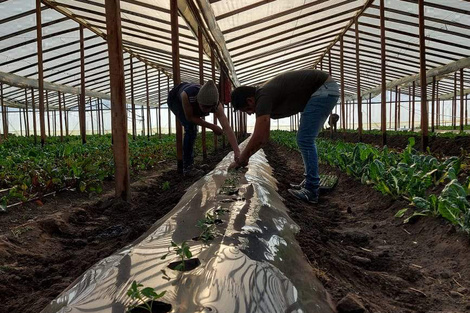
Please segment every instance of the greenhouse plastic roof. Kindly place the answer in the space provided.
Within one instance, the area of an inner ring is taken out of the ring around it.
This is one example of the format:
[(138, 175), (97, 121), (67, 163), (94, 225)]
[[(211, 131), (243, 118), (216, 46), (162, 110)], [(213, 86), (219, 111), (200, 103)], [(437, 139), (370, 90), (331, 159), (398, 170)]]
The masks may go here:
[[(204, 31), (204, 78), (211, 79), (210, 47), (214, 48), (216, 61), (223, 63), (234, 83), (259, 85), (282, 71), (317, 67), (330, 72), (335, 79), (340, 79), (340, 46), (339, 37), (343, 34), (344, 52), (344, 91), (348, 100), (356, 97), (356, 49), (355, 20), (358, 15), (359, 53), (361, 93), (374, 95), (380, 92), (380, 34), (379, 1), (325, 0), (178, 0), (180, 13), (179, 30), (182, 81), (199, 82), (197, 26), (201, 26)], [(77, 106), (80, 83), (80, 24), (84, 26), (86, 97), (109, 99), (109, 77), (104, 0), (42, 0), (42, 13), (44, 68), (44, 81), (55, 85), (47, 85), (47, 100), (52, 110), (58, 106), (57, 88), (48, 88), (60, 86), (74, 87), (66, 93), (66, 105), (69, 110)], [(121, 0), (121, 11), (127, 97), (131, 90), (130, 55), (133, 55), (135, 102), (139, 105), (146, 104), (146, 67), (149, 80), (149, 101), (152, 107), (166, 103), (166, 94), (171, 85), (172, 59), (169, 0)], [(439, 82), (438, 93), (443, 100), (459, 93), (460, 83), (459, 66), (464, 67), (464, 91), (470, 93), (469, 59), (470, 55), (470, 2), (455, 0), (426, 0), (425, 5), (426, 62), (428, 71), (446, 66), (447, 71), (437, 76)], [(0, 77), (4, 84), (4, 99), (7, 106), (24, 106), (26, 97), (31, 101), (31, 90), (25, 91), (23, 86), (33, 86), (30, 81), (38, 79), (35, 0), (8, 0), (0, 2)], [(399, 80), (419, 73), (418, 0), (385, 0), (386, 50), (386, 79), (391, 88), (400, 87), (403, 93), (408, 93), (411, 80), (417, 81), (416, 95), (420, 94), (418, 76), (403, 83)], [(221, 69), (217, 63), (217, 78)], [(433, 85), (428, 84), (428, 95)]]

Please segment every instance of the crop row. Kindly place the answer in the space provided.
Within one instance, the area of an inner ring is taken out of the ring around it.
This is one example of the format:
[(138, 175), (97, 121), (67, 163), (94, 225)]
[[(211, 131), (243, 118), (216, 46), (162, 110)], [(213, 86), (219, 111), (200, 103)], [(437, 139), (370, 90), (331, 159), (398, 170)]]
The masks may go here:
[[(458, 177), (462, 167), (462, 158), (452, 157), (440, 160), (431, 155), (419, 154), (413, 147), (415, 143), (411, 136), (407, 148), (401, 152), (391, 151), (386, 147), (379, 149), (367, 144), (359, 143), (347, 143), (340, 141), (332, 141), (325, 139), (317, 139), (317, 146), (320, 160), (343, 171), (359, 180), (364, 184), (373, 185), (375, 189), (396, 199), (401, 198), (407, 199), (415, 210), (405, 221), (417, 215), (425, 215), (442, 216), (465, 231), (470, 233), (470, 205), (467, 200), (469, 181), (468, 177), (463, 186), (459, 181)], [(292, 149), (298, 150), (294, 133), (282, 131), (276, 131), (271, 134), (273, 140)], [(431, 189), (440, 185), (444, 186), (439, 194), (432, 193)], [(409, 208), (405, 208), (397, 213), (397, 217), (403, 217)]]
[[(114, 164), (111, 135), (106, 136), (87, 136), (87, 143), (83, 145), (79, 137), (67, 137), (65, 141), (61, 142), (56, 138), (49, 138), (48, 143), (43, 147), (34, 143), (32, 138), (20, 137), (11, 137), (0, 145), (0, 197), (0, 211), (4, 211), (10, 203), (26, 201), (50, 192), (75, 188), (82, 192), (101, 193), (103, 181), (113, 179), (114, 173)], [(142, 170), (152, 169), (164, 160), (176, 158), (175, 135), (167, 135), (160, 138), (156, 136), (150, 138), (138, 136), (136, 140), (129, 139), (130, 167), (133, 175)], [(211, 151), (213, 139), (207, 138), (208, 150)], [(200, 151), (200, 140), (195, 151)]]

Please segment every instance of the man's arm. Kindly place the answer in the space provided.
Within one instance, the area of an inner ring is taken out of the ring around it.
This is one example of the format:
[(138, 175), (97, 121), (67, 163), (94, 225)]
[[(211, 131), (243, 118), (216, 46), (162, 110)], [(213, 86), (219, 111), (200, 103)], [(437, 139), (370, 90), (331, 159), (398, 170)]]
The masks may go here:
[(223, 105), (219, 103), (217, 110), (215, 114), (227, 136), (227, 138), (234, 152), (235, 160), (237, 161), (240, 157), (240, 151), (237, 140), (234, 133), (224, 112)]
[(246, 166), (248, 163), (250, 157), (259, 150), (262, 146), (268, 142), (270, 133), (270, 115), (262, 115), (264, 116), (257, 117), (254, 131), (250, 140), (241, 154), (239, 161), (229, 167), (231, 168), (241, 166)]
[(214, 131), (217, 135), (221, 135), (222, 133), (221, 128), (216, 125), (209, 123), (197, 116), (194, 116), (193, 109), (189, 101), (188, 95), (184, 90), (181, 94), (182, 103), (185, 116), (187, 120), (193, 123), (210, 129)]

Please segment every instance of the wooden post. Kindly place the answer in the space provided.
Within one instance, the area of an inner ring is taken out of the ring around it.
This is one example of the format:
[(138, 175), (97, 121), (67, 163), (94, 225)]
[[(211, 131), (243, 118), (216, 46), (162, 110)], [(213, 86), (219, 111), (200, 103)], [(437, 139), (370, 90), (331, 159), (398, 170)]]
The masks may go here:
[(46, 105), (47, 117), (48, 133), (48, 137), (51, 137), (51, 133), (50, 120), (50, 114), (49, 105), (48, 90), (46, 90)]
[(468, 125), (468, 92), (465, 96), (465, 125)]
[(96, 115), (97, 121), (96, 119), (97, 127), (97, 131), (98, 135), (99, 135), (103, 134), (101, 132), (101, 126), (100, 113), (99, 104), (99, 100), (97, 97), (96, 102), (97, 111), (96, 109)]
[[(210, 58), (211, 64), (211, 69), (212, 79), (216, 84), (215, 66), (215, 54), (213, 49), (211, 47), (211, 54)], [(218, 140), (217, 136), (214, 131), (214, 150), (217, 151), (217, 146)], [(217, 119), (215, 113), (213, 115), (213, 121), (216, 126), (217, 124)]]
[[(65, 95), (66, 94), (62, 93), (62, 99), (63, 107), (64, 119), (62, 119), (62, 112), (59, 112), (60, 114), (61, 135), (62, 136), (63, 123), (62, 120), (64, 120), (65, 124), (65, 136), (69, 136), (70, 135), (69, 128), (68, 114), (65, 112), (67, 112), (66, 107)], [(77, 96), (77, 103), (79, 106), (80, 100), (80, 96)]]
[(89, 97), (90, 114), (91, 126), (92, 131), (92, 135), (94, 135), (94, 129), (93, 114), (92, 99), (93, 98)]
[(151, 132), (151, 120), (150, 101), (149, 90), (148, 71), (148, 67), (146, 63), (145, 66), (145, 73), (146, 91), (146, 95), (147, 115), (147, 136), (148, 140), (150, 140)]
[(33, 117), (33, 129), (34, 143), (37, 144), (37, 127), (36, 112), (35, 99), (34, 90), (35, 89), (31, 88), (32, 107)]
[(454, 76), (454, 96), (452, 102), (452, 125), (454, 130), (456, 129), (456, 125), (457, 107), (457, 85), (457, 74), (455, 71)]
[(432, 83), (432, 87), (431, 106), (431, 132), (434, 133), (435, 131), (435, 101), (436, 83), (436, 78), (437, 77), (433, 76)]
[(427, 86), (426, 69), (426, 61), (425, 28), (425, 20), (424, 0), (418, 0), (419, 10), (419, 25), (420, 67), (420, 74), (421, 96), (421, 137), (422, 135), (421, 145), (422, 151), (426, 151), (429, 142), (428, 131), (429, 133), (429, 128), (427, 95), (427, 91), (426, 84)]
[(30, 132), (29, 115), (28, 102), (27, 89), (25, 88), (25, 123), (25, 133), (28, 138), (30, 136)]
[(159, 137), (161, 140), (162, 136), (162, 129), (161, 110), (161, 81), (160, 77), (161, 73), (162, 72), (158, 71), (158, 126), (159, 124), (158, 129)]
[(393, 128), (392, 127), (392, 105), (393, 107), (392, 102), (392, 91), (393, 93), (392, 89), (390, 89), (389, 94), (389, 129)]
[(401, 119), (401, 89), (398, 89), (398, 125), (398, 129), (400, 129)]
[(103, 101), (104, 100), (100, 99), (101, 113), (101, 122), (102, 130), (102, 134), (105, 135), (105, 131), (104, 116)]
[[(178, 13), (178, 9), (177, 0), (170, 0), (170, 13), (171, 29), (172, 51), (173, 78), (175, 86), (181, 83), (180, 68), (179, 38)], [(176, 118), (176, 125), (177, 163), (178, 171), (182, 172), (183, 168), (183, 162), (182, 139), (182, 127), (180, 122)]]
[(460, 71), (460, 132), (463, 132), (464, 130), (464, 87), (464, 75), (463, 68), (461, 68)]
[[(85, 105), (85, 101), (86, 103), (85, 96), (85, 60), (84, 37), (84, 32), (83, 27), (80, 23), (80, 53), (81, 65), (80, 69), (81, 79), (80, 95), (79, 112), (79, 116), (80, 132), (83, 145), (86, 143), (86, 126)], [(65, 102), (64, 105), (65, 107)]]
[(359, 48), (359, 36), (358, 21), (359, 17), (357, 17), (355, 21), (355, 34), (356, 56), (356, 79), (357, 91), (356, 89), (358, 104), (358, 129), (359, 141), (362, 141), (363, 126), (362, 115), (362, 107), (361, 84), (360, 69)]
[(60, 133), (60, 140), (63, 141), (63, 131), (62, 114), (62, 100), (64, 100), (64, 106), (65, 104), (65, 98), (63, 98), (62, 99), (61, 94), (59, 91), (58, 95), (59, 105), (59, 115)]
[[(198, 58), (199, 64), (199, 84), (202, 86), (204, 83), (204, 77), (203, 56), (203, 45), (202, 30), (200, 26), (198, 29), (198, 54), (199, 60)], [(203, 125), (202, 129), (201, 140), (203, 159), (204, 160), (208, 159), (207, 158), (207, 154), (206, 135), (206, 129)]]
[(120, 8), (120, 0), (105, 0), (107, 36), (109, 59), (111, 98), (111, 111), (112, 127), (113, 149), (115, 164), (115, 196), (129, 202), (131, 198), (130, 189), (129, 160), (129, 152), (127, 132), (127, 117), (125, 87), (124, 68), (124, 63), (122, 47), (122, 42)]
[(372, 128), (372, 121), (371, 117), (372, 113), (371, 115), (372, 107), (372, 103), (371, 98), (372, 100), (372, 94), (369, 94), (369, 130), (373, 129)]
[(24, 111), (24, 110), (20, 108), (18, 109), (19, 111), (19, 122), (20, 132), (20, 136), (23, 136), (23, 131), (22, 118), (22, 114)]
[(397, 131), (398, 123), (398, 86), (395, 86), (395, 108), (394, 112), (395, 116), (394, 123), (394, 130)]
[(54, 130), (54, 135), (56, 138), (57, 134), (57, 113), (56, 115), (57, 111), (55, 109), (53, 112), (54, 125), (53, 123), (54, 128), (53, 126)]
[[(168, 127), (169, 131), (168, 132), (170, 136), (171, 134), (171, 111), (169, 107), (169, 105), (167, 105), (168, 107)], [(170, 89), (170, 80), (168, 76), (167, 77), (167, 96), (169, 95)], [(167, 101), (168, 103), (168, 99), (167, 97)]]
[(64, 108), (63, 115), (64, 113), (65, 130), (65, 135), (66, 137), (70, 135), (69, 122), (69, 110), (66, 109), (65, 102), (65, 97), (64, 100)]
[(41, 145), (44, 146), (46, 138), (45, 123), (44, 97), (43, 62), (42, 39), (42, 28), (41, 5), (41, 0), (36, 0), (36, 17), (37, 41), (38, 73), (38, 86), (39, 108), (40, 134), (41, 134)]
[(136, 140), (137, 133), (136, 118), (136, 112), (134, 96), (134, 75), (133, 64), (133, 60), (132, 56), (129, 57), (130, 67), (131, 89), (131, 109), (132, 129), (132, 134), (133, 140)]
[(381, 48), (381, 120), (382, 140), (382, 144), (384, 147), (387, 143), (386, 130), (386, 57), (385, 26), (385, 7), (384, 0), (380, 0), (380, 26)]
[(344, 79), (344, 47), (343, 36), (341, 36), (340, 39), (340, 74), (341, 102), (341, 117), (340, 117), (342, 122), (343, 136), (345, 136), (344, 132), (346, 128), (345, 104)]
[(439, 81), (437, 81), (436, 86), (436, 129), (439, 129), (441, 119), (440, 116), (440, 109), (439, 92)]
[(412, 94), (412, 90), (411, 86), (409, 86), (408, 91), (408, 104), (409, 108), (408, 113), (409, 116), (408, 121), (408, 125), (409, 125), (408, 129), (411, 129), (411, 125), (412, 107), (412, 102), (411, 98)]
[(411, 119), (411, 130), (414, 131), (415, 117), (415, 104), (416, 96), (415, 98), (416, 90), (416, 86), (415, 81), (413, 81), (412, 86), (412, 102)]
[(145, 130), (145, 124), (144, 107), (142, 104), (141, 108), (142, 124), (142, 136), (145, 136), (146, 131)]
[[(4, 98), (3, 83), (0, 82), (0, 96), (2, 115), (3, 133), (4, 140), (8, 138), (8, 124), (6, 110), (4, 103)], [(1, 135), (0, 137), (1, 139)]]

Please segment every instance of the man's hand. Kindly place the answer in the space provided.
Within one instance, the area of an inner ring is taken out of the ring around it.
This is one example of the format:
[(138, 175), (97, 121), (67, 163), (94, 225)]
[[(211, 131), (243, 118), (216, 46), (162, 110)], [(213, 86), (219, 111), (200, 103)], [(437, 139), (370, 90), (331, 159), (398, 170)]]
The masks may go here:
[(241, 167), (246, 167), (248, 165), (248, 161), (244, 161), (239, 159), (231, 163), (228, 169), (230, 170), (231, 169), (237, 169)]
[(234, 151), (234, 158), (235, 162), (239, 162), (241, 154), (242, 153), (238, 150), (239, 151)]
[(212, 129), (214, 133), (214, 134), (219, 136), (223, 135), (223, 131), (222, 128), (218, 127), (220, 126), (214, 125), (212, 128)]

